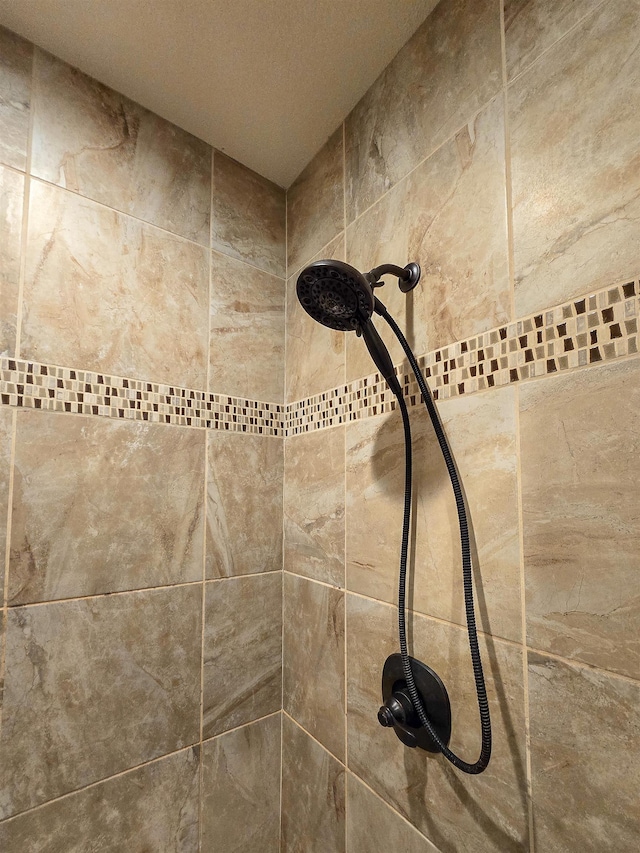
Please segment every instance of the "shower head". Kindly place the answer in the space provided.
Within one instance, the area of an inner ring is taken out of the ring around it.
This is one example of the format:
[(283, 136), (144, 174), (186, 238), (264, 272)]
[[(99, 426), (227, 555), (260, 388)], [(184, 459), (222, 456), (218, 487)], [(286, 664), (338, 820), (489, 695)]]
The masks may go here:
[(342, 331), (354, 331), (363, 337), (372, 359), (395, 394), (402, 394), (387, 348), (377, 332), (371, 320), (372, 315), (381, 304), (374, 295), (374, 288), (379, 285), (379, 278), (387, 273), (398, 277), (401, 291), (406, 292), (414, 288), (420, 277), (420, 267), (413, 263), (404, 268), (389, 264), (380, 266), (365, 274), (348, 264), (337, 260), (321, 260), (308, 265), (298, 276), (296, 289), (299, 300), (305, 311), (316, 321), (332, 329)]
[(360, 330), (371, 318), (374, 308), (373, 288), (363, 273), (348, 264), (337, 260), (321, 260), (311, 264), (301, 271), (297, 281), (297, 295), (304, 310), (316, 321), (335, 330), (344, 331)]

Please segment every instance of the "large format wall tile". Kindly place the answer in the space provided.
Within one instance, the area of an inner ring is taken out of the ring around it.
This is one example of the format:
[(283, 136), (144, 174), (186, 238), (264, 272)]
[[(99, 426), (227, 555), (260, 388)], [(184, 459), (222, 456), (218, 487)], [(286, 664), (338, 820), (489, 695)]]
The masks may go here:
[(25, 815), (20, 815), (0, 824), (0, 848), (8, 852), (41, 853), (113, 853), (126, 850), (130, 853), (195, 853), (198, 849), (198, 804), (199, 770), (198, 746), (175, 754), (45, 805)]
[(640, 258), (640, 156), (638, 146), (640, 131), (640, 48), (637, 37), (640, 0), (605, 4), (513, 83), (509, 91), (509, 115), (512, 153), (513, 217), (516, 315), (521, 316), (610, 283), (612, 275), (620, 279), (637, 274)]
[[(313, 320), (303, 309), (297, 297), (296, 290), (297, 276), (293, 276), (287, 280), (286, 309), (286, 402), (292, 402), (341, 385), (345, 377), (345, 333), (331, 329)], [(315, 261), (325, 259), (345, 260), (344, 234), (340, 234), (311, 259)]]
[(344, 228), (343, 173), (343, 130), (341, 124), (320, 151), (311, 161), (287, 191), (287, 271), (289, 276), (295, 272)]
[(211, 198), (211, 148), (205, 143), (50, 55), (36, 51), (36, 98), (32, 153), (32, 173), (36, 176), (208, 246)]
[(234, 160), (216, 150), (213, 163), (212, 248), (253, 265), (282, 278), (286, 276), (286, 239), (285, 235), (286, 215), (285, 191), (266, 179)]
[(285, 282), (281, 279), (214, 251), (212, 255), (210, 316), (210, 362), (209, 391), (265, 401), (282, 402), (284, 394), (284, 368)]
[[(467, 776), (456, 771), (442, 757), (404, 747), (391, 730), (381, 728), (376, 715), (381, 702), (380, 687), (382, 667), (387, 656), (398, 651), (396, 608), (347, 594), (348, 679), (348, 766), (441, 849), (465, 853), (520, 853), (528, 849), (528, 812), (526, 800), (524, 699), (522, 654), (519, 647), (480, 637), (493, 726), (493, 752), (490, 765), (481, 776)], [(412, 654), (432, 667), (444, 681), (450, 697), (453, 723), (451, 749), (473, 762), (480, 750), (480, 724), (466, 631), (415, 614), (411, 618)]]
[[(458, 398), (437, 404), (464, 488), (478, 554), (474, 562), (478, 626), (487, 632), (521, 642), (522, 633), (515, 409), (514, 388), (503, 388), (484, 395)], [(397, 600), (397, 584), (404, 491), (404, 449), (402, 423), (397, 411), (388, 416), (364, 420), (347, 426), (347, 588), (394, 604)], [(415, 578), (411, 594), (414, 608), (429, 615), (465, 625), (459, 529), (453, 493), (437, 441), (425, 411), (418, 409), (413, 414), (415, 512)]]
[(601, 4), (603, 0), (504, 0), (504, 18), (507, 73), (510, 79), (520, 73), (563, 36), (584, 17)]
[(203, 725), (204, 737), (210, 737), (277, 711), (281, 708), (282, 676), (282, 574), (276, 572), (245, 578), (232, 578), (206, 583), (206, 590), (204, 644)]
[(13, 420), (13, 412), (7, 408), (1, 408), (0, 413), (0, 589), (4, 590), (5, 557), (6, 547), (7, 521), (9, 497), (10, 469)]
[(283, 716), (282, 818), (282, 832), (281, 853), (345, 853), (345, 772), (343, 766), (286, 716)]
[(22, 334), (22, 356), (41, 361), (198, 388), (205, 388), (208, 328), (208, 265), (207, 250), (58, 188), (33, 181), (31, 188)]
[(345, 759), (345, 657), (344, 592), (284, 573), (284, 606), (283, 695), (284, 709), (341, 761)]
[[(401, 327), (417, 354), (423, 353), (496, 326), (510, 319), (511, 290), (508, 264), (505, 175), (503, 103), (496, 100), (364, 215), (347, 229), (347, 260), (358, 269), (367, 270), (381, 263), (394, 263), (402, 266), (411, 261), (421, 264), (422, 276), (417, 288), (409, 294), (402, 293), (393, 279), (378, 294)], [(347, 335), (347, 382), (368, 374), (373, 370), (365, 345), (355, 335)], [(378, 320), (377, 324), (395, 363), (403, 360), (402, 348), (384, 322)]]
[(501, 82), (501, 44), (499, 4), (493, 0), (442, 0), (360, 101), (346, 121), (347, 221), (351, 222), (428, 155), (449, 138), (500, 90)]
[(636, 360), (550, 379), (521, 387), (521, 434), (524, 546), (527, 598), (526, 605), (528, 642), (534, 647), (635, 677), (640, 678), (640, 517), (638, 511), (638, 482), (640, 478), (640, 362)]
[(529, 653), (529, 687), (533, 800), (536, 849), (558, 853), (600, 853), (605, 850), (629, 853), (637, 850), (640, 836), (640, 775), (637, 758), (640, 751), (640, 685), (607, 674), (601, 671), (577, 667), (533, 653)]
[(208, 437), (206, 577), (215, 578), (278, 570), (282, 568), (282, 516), (283, 442), (277, 438), (216, 431), (210, 431)]
[(280, 826), (281, 713), (214, 738), (203, 745), (202, 817), (202, 851), (212, 853), (223, 848), (226, 853), (243, 853), (248, 850), (263, 853), (278, 853)]
[(284, 481), (284, 568), (292, 572), (341, 587), (345, 584), (345, 429), (339, 428), (291, 438), (286, 441)]
[(86, 417), (76, 417), (22, 410), (17, 414), (17, 429), (8, 602), (16, 604), (201, 580), (203, 567), (205, 431)]
[(0, 354), (15, 356), (20, 266), (24, 187), (25, 181), (23, 176), (13, 171), (0, 167)]
[(404, 853), (438, 853), (437, 849), (391, 808), (374, 795), (368, 788), (353, 775), (348, 775), (347, 780), (347, 846), (350, 853), (389, 853), (392, 849)]
[(2, 730), (0, 744), (0, 815), (6, 817), (199, 740), (200, 664), (202, 596), (201, 585), (10, 609), (8, 614)]
[(24, 171), (26, 165), (31, 99), (31, 86), (33, 51), (33, 46), (8, 30), (0, 27), (0, 162)]

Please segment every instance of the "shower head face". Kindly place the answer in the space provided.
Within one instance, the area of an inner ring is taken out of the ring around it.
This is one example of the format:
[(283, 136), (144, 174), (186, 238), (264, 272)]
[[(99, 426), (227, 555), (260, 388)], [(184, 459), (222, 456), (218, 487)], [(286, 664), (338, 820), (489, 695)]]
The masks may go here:
[(321, 260), (311, 264), (302, 270), (297, 280), (296, 290), (300, 302), (305, 311), (316, 321), (330, 328), (341, 331), (350, 331), (362, 328), (371, 318), (374, 308), (374, 298), (372, 288), (363, 274), (348, 264), (335, 260)]

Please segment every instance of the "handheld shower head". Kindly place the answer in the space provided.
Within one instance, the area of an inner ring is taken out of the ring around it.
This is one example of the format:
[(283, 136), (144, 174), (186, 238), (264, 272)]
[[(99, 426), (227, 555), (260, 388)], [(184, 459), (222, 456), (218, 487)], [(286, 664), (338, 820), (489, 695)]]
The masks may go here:
[(399, 278), (401, 291), (406, 292), (414, 288), (420, 277), (420, 267), (415, 263), (403, 268), (388, 264), (375, 268), (365, 275), (349, 264), (335, 260), (321, 260), (308, 265), (298, 276), (296, 289), (299, 300), (305, 311), (316, 321), (330, 328), (341, 331), (353, 331), (362, 336), (373, 360), (393, 392), (400, 395), (401, 390), (387, 349), (371, 321), (371, 316), (380, 304), (373, 292), (381, 275), (392, 274)]
[(299, 301), (306, 312), (316, 321), (330, 328), (341, 331), (359, 331), (371, 318), (374, 308), (374, 299), (372, 286), (362, 273), (348, 264), (337, 260), (321, 260), (308, 265), (299, 275), (296, 288)]

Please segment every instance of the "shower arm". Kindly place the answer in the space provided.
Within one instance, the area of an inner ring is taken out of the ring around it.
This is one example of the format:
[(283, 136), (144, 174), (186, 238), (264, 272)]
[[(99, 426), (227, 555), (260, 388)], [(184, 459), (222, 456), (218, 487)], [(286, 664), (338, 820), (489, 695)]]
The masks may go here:
[(399, 280), (399, 287), (402, 292), (406, 293), (412, 290), (417, 284), (420, 278), (420, 268), (418, 264), (414, 263), (410, 263), (403, 268), (393, 264), (384, 264), (374, 268), (364, 275), (372, 288), (383, 286), (384, 282), (379, 281), (381, 277), (388, 274), (396, 276)]

